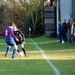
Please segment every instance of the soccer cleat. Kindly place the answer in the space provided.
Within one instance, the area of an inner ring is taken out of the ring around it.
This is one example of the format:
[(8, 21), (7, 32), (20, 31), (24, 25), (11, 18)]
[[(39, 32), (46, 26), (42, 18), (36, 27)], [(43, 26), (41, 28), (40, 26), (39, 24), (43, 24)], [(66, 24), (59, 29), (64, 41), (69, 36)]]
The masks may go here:
[(26, 57), (29, 55), (25, 54), (25, 58)]
[(13, 58), (15, 58), (15, 56), (10, 57)]
[(14, 58), (16, 57), (11, 57)]
[(7, 57), (6, 53), (5, 56), (6, 57)]

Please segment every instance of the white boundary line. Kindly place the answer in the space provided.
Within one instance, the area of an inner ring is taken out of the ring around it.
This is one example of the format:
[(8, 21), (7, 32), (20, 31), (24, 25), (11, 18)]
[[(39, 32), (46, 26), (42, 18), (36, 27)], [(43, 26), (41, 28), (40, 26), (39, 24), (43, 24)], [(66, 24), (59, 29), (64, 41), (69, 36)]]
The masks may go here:
[(55, 75), (60, 75), (59, 71), (58, 70), (47, 57), (41, 48), (30, 38), (30, 39), (41, 52), (43, 55), (45, 59), (55, 72), (57, 74)]

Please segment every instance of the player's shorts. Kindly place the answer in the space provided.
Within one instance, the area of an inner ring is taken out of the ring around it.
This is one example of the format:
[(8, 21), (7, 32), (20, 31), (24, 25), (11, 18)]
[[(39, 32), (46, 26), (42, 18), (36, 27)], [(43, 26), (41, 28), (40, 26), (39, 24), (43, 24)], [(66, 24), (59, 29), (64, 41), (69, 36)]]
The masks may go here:
[(14, 40), (14, 39), (9, 40), (5, 39), (5, 41), (7, 44), (7, 45), (11, 46), (15, 46), (16, 44)]
[(15, 41), (17, 45), (22, 44), (22, 41), (18, 40), (20, 41), (16, 41), (15, 39)]

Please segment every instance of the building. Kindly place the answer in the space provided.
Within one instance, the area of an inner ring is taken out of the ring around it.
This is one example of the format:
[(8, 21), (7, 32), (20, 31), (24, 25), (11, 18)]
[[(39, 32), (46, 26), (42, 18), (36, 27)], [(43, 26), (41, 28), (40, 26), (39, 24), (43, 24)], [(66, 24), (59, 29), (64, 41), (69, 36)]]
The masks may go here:
[[(62, 23), (63, 19), (66, 19), (66, 21), (71, 20), (72, 18), (75, 18), (75, 8), (74, 7), (75, 7), (75, 0), (50, 0), (53, 1), (54, 4), (54, 6), (56, 8), (55, 14), (56, 14), (56, 19), (54, 18), (56, 20), (56, 25), (55, 24), (56, 36), (58, 34), (58, 29), (57, 29), (58, 28), (58, 21), (61, 21)], [(46, 31), (47, 34), (45, 34), (46, 36), (50, 36), (51, 33), (51, 31), (48, 30), (48, 32)], [(50, 6), (51, 7), (51, 6)], [(49, 17), (49, 16), (48, 17)], [(47, 27), (46, 27), (47, 28)], [(47, 35), (48, 34), (48, 35)]]
[[(58, 25), (58, 23), (59, 19), (62, 23), (63, 19), (66, 19), (66, 21), (71, 20), (71, 18), (75, 18), (75, 7), (74, 9), (75, 3), (74, 5), (75, 1), (75, 0), (54, 0), (54, 5), (56, 8), (56, 12), (57, 18), (56, 16), (57, 23), (57, 27)], [(58, 35), (58, 30), (57, 33)]]

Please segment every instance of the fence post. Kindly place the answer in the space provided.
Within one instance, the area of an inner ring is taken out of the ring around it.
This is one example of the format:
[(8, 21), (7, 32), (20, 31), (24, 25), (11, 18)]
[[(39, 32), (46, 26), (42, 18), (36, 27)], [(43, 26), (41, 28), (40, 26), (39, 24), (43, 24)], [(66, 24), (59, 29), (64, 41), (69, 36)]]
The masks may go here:
[(30, 35), (31, 29), (29, 26), (29, 39), (31, 35), (31, 33)]

